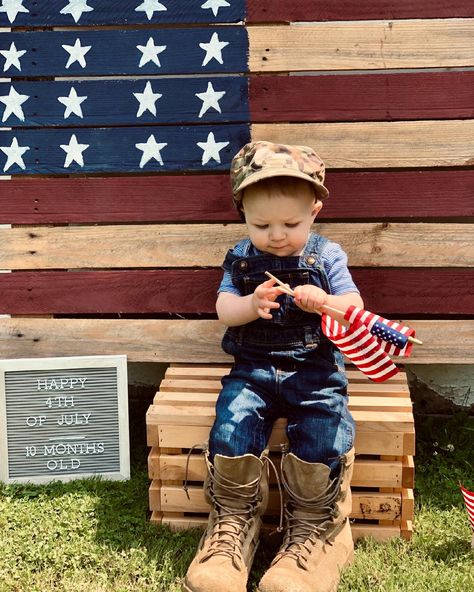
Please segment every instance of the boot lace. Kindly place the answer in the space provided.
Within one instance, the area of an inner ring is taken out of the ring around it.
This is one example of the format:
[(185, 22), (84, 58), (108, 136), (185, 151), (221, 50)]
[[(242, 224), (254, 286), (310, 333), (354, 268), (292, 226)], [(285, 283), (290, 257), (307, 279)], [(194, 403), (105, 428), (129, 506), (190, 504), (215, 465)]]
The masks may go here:
[[(245, 484), (236, 483), (222, 475), (210, 461), (207, 446), (202, 446), (211, 483), (210, 488), (210, 494), (213, 507), (215, 511), (215, 519), (212, 532), (207, 542), (208, 546), (207, 551), (201, 561), (205, 561), (211, 557), (217, 555), (227, 556), (231, 559), (234, 566), (238, 568), (238, 563), (242, 561), (242, 548), (258, 506), (262, 499), (262, 495), (259, 487), (261, 476)], [(280, 523), (278, 530), (283, 530), (283, 494), (277, 470), (272, 460), (266, 455), (262, 455), (261, 459), (265, 465), (261, 471), (268, 470), (267, 465), (273, 468), (276, 476), (280, 498)], [(193, 448), (188, 453), (185, 478), (183, 487), (189, 499), (187, 484), (189, 458)], [(218, 494), (215, 490), (218, 485)]]
[[(323, 492), (314, 498), (307, 499), (297, 495), (290, 487), (282, 467), (282, 480), (289, 497), (285, 505), (285, 519), (286, 529), (282, 547), (274, 559), (273, 564), (283, 557), (292, 557), (305, 570), (310, 555), (318, 541), (324, 536), (325, 542), (332, 544), (328, 536), (330, 528), (333, 524), (333, 520), (338, 514), (336, 503), (339, 495), (340, 487), (344, 472), (342, 469), (337, 477), (331, 481)], [(338, 531), (337, 527), (331, 535)]]
[[(242, 560), (242, 551), (243, 543), (249, 531), (256, 508), (261, 499), (259, 485), (260, 477), (243, 485), (230, 480), (217, 471), (216, 467), (211, 467), (208, 454), (205, 455), (206, 462), (211, 479), (210, 494), (215, 513), (215, 520), (212, 533), (208, 540), (208, 549), (201, 561), (205, 561), (215, 555), (228, 556), (236, 568)], [(215, 491), (217, 484), (219, 489), (218, 495)]]

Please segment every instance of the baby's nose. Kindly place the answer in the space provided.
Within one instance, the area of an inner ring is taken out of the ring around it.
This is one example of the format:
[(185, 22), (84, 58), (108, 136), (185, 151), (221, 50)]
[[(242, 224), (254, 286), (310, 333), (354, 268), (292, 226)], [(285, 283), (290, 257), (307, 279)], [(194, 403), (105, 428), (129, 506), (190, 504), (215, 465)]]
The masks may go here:
[(270, 235), (272, 240), (277, 241), (281, 240), (285, 237), (285, 233), (283, 228), (279, 227), (276, 227), (271, 229), (271, 231)]

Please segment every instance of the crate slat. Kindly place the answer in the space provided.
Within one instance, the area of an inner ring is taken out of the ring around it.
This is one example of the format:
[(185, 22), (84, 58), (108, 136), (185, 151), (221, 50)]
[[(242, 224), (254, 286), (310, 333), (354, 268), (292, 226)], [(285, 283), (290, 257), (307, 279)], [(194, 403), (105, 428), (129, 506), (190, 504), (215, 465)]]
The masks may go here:
[[(209, 511), (209, 506), (205, 499), (202, 486), (189, 486), (188, 490), (189, 498), (182, 486), (161, 484), (157, 483), (149, 489), (150, 507), (151, 511), (175, 512), (205, 513)], [(356, 491), (352, 495), (353, 502), (351, 518), (377, 520), (400, 520), (401, 513), (402, 497), (401, 493), (361, 492)], [(278, 515), (280, 508), (280, 500), (278, 490), (270, 490), (267, 515)]]
[[(204, 456), (194, 454), (189, 456), (189, 462), (187, 454), (167, 454), (157, 447), (153, 447), (148, 456), (148, 469), (150, 478), (165, 481), (184, 480), (186, 475), (186, 466), (188, 462), (188, 481), (203, 481), (207, 471)], [(384, 487), (401, 488), (404, 483), (402, 478), (404, 467), (401, 460), (388, 461), (373, 459), (362, 459), (356, 458), (353, 477), (351, 482), (352, 486), (365, 487)], [(270, 472), (270, 483), (275, 483), (274, 472)], [(278, 457), (273, 457), (278, 469), (279, 467)]]

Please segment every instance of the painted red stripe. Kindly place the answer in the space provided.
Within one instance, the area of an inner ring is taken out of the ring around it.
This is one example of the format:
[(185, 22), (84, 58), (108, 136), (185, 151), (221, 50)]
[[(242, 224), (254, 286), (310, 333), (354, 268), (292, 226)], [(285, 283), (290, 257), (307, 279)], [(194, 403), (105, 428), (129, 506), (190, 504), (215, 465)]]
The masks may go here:
[(474, 269), (470, 268), (449, 269), (445, 268), (415, 268), (411, 269), (405, 268), (378, 269), (374, 268), (354, 268), (350, 271), (363, 296), (365, 309), (390, 317), (397, 321), (397, 313), (401, 315), (422, 315), (426, 314), (443, 315), (473, 315), (474, 288)]
[[(231, 203), (229, 175), (195, 175), (191, 176), (153, 176), (139, 177), (22, 179), (16, 178), (10, 181), (0, 181), (0, 224), (10, 224), (150, 222), (194, 221), (198, 222), (221, 221), (237, 221), (238, 217)], [(329, 171), (326, 181), (331, 194), (319, 216), (320, 220), (359, 219), (385, 220), (405, 218), (450, 218), (474, 215), (472, 192), (474, 185), (474, 170), (458, 170), (367, 172), (355, 172)]]
[(473, 4), (467, 0), (453, 0), (449, 3), (443, 0), (391, 0), (346, 0), (337, 2), (324, 0), (272, 0), (247, 0), (247, 22), (253, 23), (262, 22), (319, 21), (382, 19), (431, 18), (466, 17), (474, 16)]
[[(309, 122), (392, 121), (399, 120), (465, 118), (473, 116), (474, 93), (474, 71), (456, 72), (346, 75), (292, 76), (266, 76), (250, 78), (250, 97), (251, 121), (256, 122)], [(413, 94), (416, 88), (416, 100)]]
[[(216, 292), (222, 273), (220, 269), (203, 269), (199, 270), (157, 270), (74, 272), (19, 272), (0, 274), (0, 314), (46, 314), (157, 313), (215, 313)], [(472, 315), (474, 269), (391, 269), (352, 269), (353, 276), (363, 295), (366, 308), (396, 320), (400, 316), (423, 314), (444, 315)]]
[(16, 178), (10, 181), (0, 181), (0, 223), (26, 224), (47, 223), (169, 221), (210, 221), (238, 219), (231, 204), (229, 175), (206, 175), (177, 176), (169, 175), (132, 177), (50, 178), (26, 179)]

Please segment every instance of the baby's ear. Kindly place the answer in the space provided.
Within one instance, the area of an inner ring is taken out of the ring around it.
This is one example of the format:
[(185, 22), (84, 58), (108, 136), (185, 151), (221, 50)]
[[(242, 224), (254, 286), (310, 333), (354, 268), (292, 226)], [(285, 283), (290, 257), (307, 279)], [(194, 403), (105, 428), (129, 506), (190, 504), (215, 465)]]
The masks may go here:
[(321, 210), (323, 206), (323, 204), (321, 200), (317, 200), (314, 204), (312, 210), (311, 215), (315, 217), (318, 215)]

